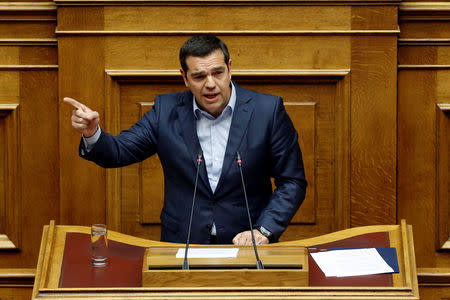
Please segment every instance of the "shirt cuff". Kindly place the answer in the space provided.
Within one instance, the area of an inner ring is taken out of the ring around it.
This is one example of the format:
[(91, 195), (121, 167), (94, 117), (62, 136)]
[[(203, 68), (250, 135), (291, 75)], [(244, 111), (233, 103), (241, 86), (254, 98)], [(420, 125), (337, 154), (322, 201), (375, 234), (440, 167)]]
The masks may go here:
[(98, 140), (101, 134), (101, 129), (99, 125), (98, 128), (94, 135), (93, 135), (90, 137), (85, 138), (87, 137), (82, 136), (83, 141), (87, 152), (90, 152)]

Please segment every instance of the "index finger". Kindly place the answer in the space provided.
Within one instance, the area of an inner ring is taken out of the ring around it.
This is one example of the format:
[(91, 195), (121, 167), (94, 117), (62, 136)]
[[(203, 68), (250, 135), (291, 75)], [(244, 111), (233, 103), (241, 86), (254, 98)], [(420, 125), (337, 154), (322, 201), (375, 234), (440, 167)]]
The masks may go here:
[(62, 100), (66, 103), (73, 106), (74, 107), (78, 109), (83, 110), (83, 107), (84, 105), (74, 99), (67, 97), (66, 97)]

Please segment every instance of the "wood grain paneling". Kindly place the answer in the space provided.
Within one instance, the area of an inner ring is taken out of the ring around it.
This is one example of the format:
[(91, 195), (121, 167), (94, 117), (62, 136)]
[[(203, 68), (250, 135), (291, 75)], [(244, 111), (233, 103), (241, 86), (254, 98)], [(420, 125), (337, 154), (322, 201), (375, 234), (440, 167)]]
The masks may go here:
[(415, 235), (415, 246), (418, 269), (429, 270), (419, 277), (421, 299), (446, 299), (450, 297), (448, 286), (448, 272), (445, 268), (450, 265), (450, 257), (444, 249), (449, 236), (448, 221), (449, 217), (448, 210), (448, 173), (448, 114), (445, 107), (450, 101), (450, 68), (448, 31), (450, 18), (447, 2), (407, 2), (399, 6), (399, 18), (401, 33), (399, 42), (398, 101), (398, 151), (397, 155), (398, 183), (397, 198), (398, 218), (406, 218), (413, 223)]
[[(0, 108), (0, 190), (0, 244), (21, 241), (21, 252), (0, 252), (0, 267), (33, 267), (36, 261), (42, 225), (55, 218), (59, 224), (88, 225), (95, 222), (106, 222), (113, 230), (154, 239), (159, 239), (159, 214), (161, 205), (163, 182), (161, 171), (157, 157), (123, 169), (105, 170), (79, 158), (77, 152), (80, 137), (70, 126), (70, 108), (59, 101), (65, 96), (75, 97), (101, 114), (101, 127), (115, 134), (133, 124), (151, 106), (156, 94), (184, 90), (184, 85), (178, 73), (178, 50), (190, 35), (201, 32), (217, 34), (228, 44), (233, 62), (233, 78), (244, 87), (282, 96), (288, 111), (299, 133), (309, 185), (306, 199), (284, 236), (284, 240), (305, 238), (355, 226), (374, 224), (394, 224), (403, 217), (413, 224), (418, 267), (437, 268), (450, 265), (449, 254), (444, 251), (449, 231), (448, 172), (448, 136), (449, 116), (445, 104), (450, 102), (450, 6), (448, 2), (352, 1), (284, 1), (238, 0), (222, 1), (134, 0), (117, 2), (112, 0), (57, 0), (53, 2), (0, 2)], [(422, 299), (449, 298), (445, 288), (434, 289), (426, 285)], [(8, 299), (13, 292), (23, 293), (12, 287), (0, 290), (0, 297)], [(21, 115), (4, 108), (12, 104)], [(15, 142), (10, 142), (11, 131), (15, 134)], [(5, 193), (14, 189), (13, 199)]]
[[(71, 128), (70, 119), (71, 107), (65, 105), (60, 107), (60, 118), (65, 121), (59, 122), (60, 138), (59, 136), (60, 165), (65, 167), (60, 170), (61, 186), (61, 196), (60, 200), (61, 216), (61, 222), (69, 224), (77, 223), (87, 225), (95, 223), (102, 223), (106, 221), (105, 198), (105, 171), (92, 163), (87, 163), (79, 157), (77, 151), (81, 136)], [(94, 110), (98, 110), (102, 118), (101, 125), (103, 127), (104, 105), (104, 73), (103, 60), (104, 54), (103, 39), (93, 38), (78, 38), (72, 39), (60, 38), (58, 45), (59, 58), (59, 100), (66, 96), (78, 99)]]
[[(213, 6), (200, 11), (197, 6), (174, 6), (169, 10), (164, 6), (147, 6), (137, 10), (133, 7), (106, 6), (105, 11), (105, 30), (110, 31), (144, 30), (159, 31), (177, 31), (181, 29), (185, 31), (203, 31), (207, 23), (207, 30), (236, 32), (243, 31), (270, 31), (274, 29), (285, 31), (301, 29), (306, 30), (341, 30), (350, 29), (350, 19), (351, 10), (350, 6), (330, 7), (324, 6), (320, 10), (312, 6)], [(270, 22), (255, 22), (255, 20), (264, 20), (268, 15), (272, 16)], [(175, 15), (184, 17), (181, 18), (171, 18)], [(193, 20), (186, 24), (185, 20)], [(137, 25), (136, 20), (141, 20)], [(172, 22), (166, 22), (169, 18)], [(117, 22), (120, 18), (121, 22)]]
[[(162, 211), (164, 199), (164, 182), (163, 171), (157, 153), (155, 156), (148, 159), (141, 163), (139, 172), (140, 186), (139, 190), (140, 192), (139, 198), (140, 216), (140, 224), (160, 224), (160, 212)], [(142, 117), (146, 112), (150, 110), (154, 104), (153, 102), (141, 102), (139, 105), (139, 117)]]
[(19, 160), (20, 146), (20, 128), (19, 109), (17, 104), (0, 104), (0, 111), (1, 125), (0, 129), (2, 141), (0, 145), (2, 149), (0, 151), (2, 163), (0, 185), (0, 216), (2, 216), (2, 220), (0, 224), (0, 233), (4, 233), (0, 245), (0, 249), (15, 249), (21, 247), (21, 231), (22, 227), (21, 220), (21, 189), (19, 168), (20, 168)]
[(35, 274), (35, 269), (9, 268), (11, 269), (0, 269), (0, 299), (11, 300), (21, 300), (30, 299), (31, 297)]
[(396, 61), (397, 51), (396, 38), (386, 37), (352, 37), (352, 73), (351, 150), (352, 160), (351, 179), (351, 226), (357, 226), (375, 224), (396, 223), (396, 132), (391, 129), (396, 127), (396, 70), (397, 66)]
[[(342, 132), (343, 129), (350, 130), (345, 124), (349, 123), (349, 94), (344, 91), (347, 87), (343, 82), (348, 74), (348, 70), (275, 70), (269, 71), (233, 70), (234, 79), (245, 87), (282, 96), (285, 102), (286, 109), (299, 133), (309, 185), (306, 198), (301, 208), (293, 220), (293, 224), (312, 224), (317, 232), (329, 232), (330, 228), (338, 228), (337, 216), (349, 215), (349, 211), (338, 213), (338, 209), (348, 208), (347, 198), (341, 197), (348, 186), (348, 180), (338, 179), (338, 174), (349, 174), (349, 160), (335, 153), (348, 153), (348, 141), (343, 138), (350, 136), (350, 132)], [(133, 165), (117, 170), (108, 171), (113, 179), (108, 181), (107, 190), (116, 191), (107, 198), (107, 206), (112, 208), (107, 213), (117, 217), (107, 217), (115, 221), (114, 225), (126, 232), (159, 239), (159, 217), (163, 200), (163, 183), (162, 170), (157, 157), (152, 157), (137, 165)], [(185, 90), (178, 71), (138, 70), (107, 70), (108, 100), (108, 114), (112, 119), (108, 119), (106, 130), (116, 133), (131, 126), (151, 107), (152, 101), (157, 94)], [(283, 238), (291, 239), (298, 235), (311, 236), (311, 228), (301, 234), (297, 228)], [(137, 219), (130, 216), (139, 216)]]
[(450, 166), (449, 162), (450, 150), (450, 103), (438, 103), (436, 110), (436, 119), (437, 159), (436, 163), (437, 171), (436, 187), (437, 191), (436, 200), (437, 237), (436, 238), (438, 250), (450, 250), (450, 201), (450, 195), (449, 191), (450, 183)]
[[(21, 251), (0, 251), (0, 267), (9, 267), (9, 273), (14, 274), (14, 268), (31, 267), (36, 263), (42, 226), (51, 219), (58, 218), (59, 184), (58, 146), (57, 81), (57, 41), (55, 37), (56, 17), (56, 5), (52, 2), (0, 2), (0, 104), (2, 161), (1, 206), (2, 221), (0, 227), (1, 245), (9, 244)], [(30, 289), (20, 289), (20, 283), (16, 281), (9, 286), (1, 285), (0, 298), (11, 299), (14, 295), (22, 299), (30, 296)], [(5, 273), (0, 271), (1, 278)]]

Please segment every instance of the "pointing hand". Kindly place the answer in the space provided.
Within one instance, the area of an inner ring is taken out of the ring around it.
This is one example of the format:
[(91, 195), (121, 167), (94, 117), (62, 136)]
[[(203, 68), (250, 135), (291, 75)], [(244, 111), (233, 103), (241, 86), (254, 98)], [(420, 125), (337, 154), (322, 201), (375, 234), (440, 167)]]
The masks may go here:
[(72, 116), (71, 119), (72, 123), (72, 127), (79, 132), (85, 137), (89, 137), (95, 134), (97, 130), (100, 119), (99, 112), (93, 111), (89, 108), (83, 104), (79, 102), (74, 99), (66, 97), (62, 100), (66, 103), (71, 105), (75, 108), (72, 112)]

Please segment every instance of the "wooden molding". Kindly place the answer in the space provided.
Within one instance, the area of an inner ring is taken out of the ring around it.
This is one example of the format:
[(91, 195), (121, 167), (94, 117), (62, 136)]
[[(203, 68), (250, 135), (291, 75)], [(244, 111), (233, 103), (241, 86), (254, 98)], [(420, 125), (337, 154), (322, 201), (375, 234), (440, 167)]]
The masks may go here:
[(448, 70), (450, 69), (450, 65), (398, 65), (398, 70), (418, 69), (437, 70)]
[(231, 6), (242, 6), (246, 5), (263, 6), (274, 6), (293, 5), (297, 6), (314, 5), (345, 5), (349, 6), (374, 5), (398, 5), (402, 2), (398, 0), (321, 0), (285, 0), (281, 1), (273, 0), (198, 0), (188, 0), (113, 0), (56, 0), (55, 2), (57, 6), (70, 5), (72, 6), (77, 5), (83, 6), (96, 5), (104, 6), (109, 5), (144, 5), (148, 6), (155, 5), (164, 5), (171, 6), (175, 5), (194, 6), (222, 6), (226, 5)]
[(0, 5), (0, 23), (5, 22), (52, 22), (56, 23), (56, 5), (52, 2), (2, 2)]
[(399, 4), (399, 18), (400, 22), (405, 21), (445, 21), (450, 20), (450, 2), (404, 2)]
[(22, 287), (27, 287), (32, 288), (34, 283), (35, 273), (36, 269), (20, 268), (10, 268), (6, 269), (0, 269), (0, 287), (11, 287), (15, 288)]
[(449, 168), (450, 164), (449, 160), (450, 150), (450, 103), (438, 103), (436, 111), (436, 142), (437, 146), (436, 157), (436, 214), (437, 250), (450, 250), (450, 223), (448, 217), (450, 214), (450, 195), (449, 191), (450, 179)]
[(47, 39), (0, 39), (0, 46), (52, 46), (56, 47), (57, 45), (57, 39), (49, 38)]
[[(244, 70), (238, 69), (233, 69), (233, 76), (241, 77), (245, 76), (260, 77), (319, 77), (324, 78), (328, 77), (337, 79), (346, 76), (350, 73), (350, 69), (277, 69), (248, 69)], [(105, 70), (106, 74), (111, 77), (116, 79), (139, 78), (151, 77), (152, 78), (160, 77), (167, 78), (176, 77), (181, 80), (180, 70), (175, 69), (170, 70)]]
[(403, 38), (399, 38), (398, 41), (398, 45), (401, 46), (450, 46), (450, 39), (444, 39), (446, 38), (438, 39), (426, 39), (428, 38), (422, 39)]
[(4, 201), (0, 202), (1, 207), (0, 216), (4, 218), (3, 228), (0, 229), (0, 249), (15, 249), (20, 247), (21, 241), (21, 206), (19, 170), (20, 159), (19, 161), (20, 146), (19, 113), (18, 104), (0, 104), (0, 118), (4, 119), (2, 123), (5, 141), (4, 147), (1, 151), (5, 156), (0, 158), (5, 160), (5, 169), (1, 170), (4, 174), (5, 181), (4, 188), (0, 191), (4, 196)]
[(87, 36), (106, 36), (110, 35), (121, 36), (171, 36), (176, 35), (191, 36), (197, 34), (208, 34), (224, 36), (243, 36), (241, 35), (250, 36), (311, 36), (332, 35), (336, 36), (357, 35), (369, 36), (374, 35), (399, 35), (401, 30), (397, 29), (395, 30), (273, 30), (269, 31), (255, 30), (238, 30), (234, 31), (228, 30), (218, 31), (220, 30), (210, 31), (207, 30), (203, 31), (196, 31), (190, 30), (182, 31), (178, 30), (174, 31), (162, 31), (160, 30), (156, 31), (144, 30), (136, 31), (106, 30), (56, 30), (55, 32), (57, 36), (62, 36), (71, 35), (76, 36), (80, 35)]
[(6, 234), (0, 234), (0, 249), (15, 249), (16, 247), (12, 241), (10, 240)]
[(435, 286), (433, 287), (442, 286), (449, 286), (450, 284), (450, 269), (448, 268), (418, 268), (417, 270), (418, 280), (419, 286)]
[[(122, 207), (121, 184), (122, 168), (106, 169), (106, 220), (110, 229), (118, 231), (121, 231), (122, 216)], [(112, 134), (118, 134), (120, 131), (120, 122), (116, 122), (120, 119), (120, 87), (118, 82), (107, 72), (105, 74), (105, 129)]]
[(0, 71), (2, 71), (9, 70), (7, 71), (16, 70), (24, 71), (27, 70), (36, 70), (49, 69), (53, 69), (57, 70), (58, 69), (58, 65), (0, 65)]
[(7, 11), (56, 11), (57, 7), (54, 3), (55, 2), (1, 2), (0, 5), (0, 12)]

